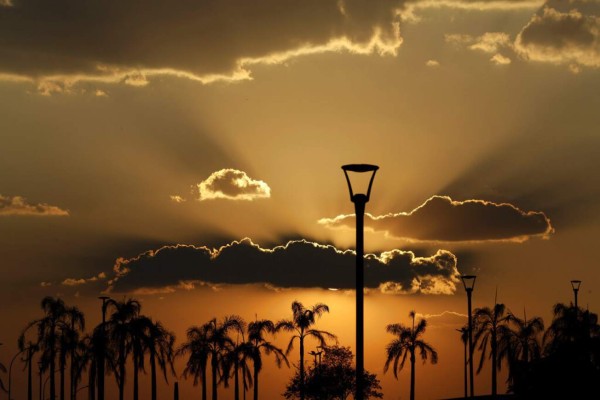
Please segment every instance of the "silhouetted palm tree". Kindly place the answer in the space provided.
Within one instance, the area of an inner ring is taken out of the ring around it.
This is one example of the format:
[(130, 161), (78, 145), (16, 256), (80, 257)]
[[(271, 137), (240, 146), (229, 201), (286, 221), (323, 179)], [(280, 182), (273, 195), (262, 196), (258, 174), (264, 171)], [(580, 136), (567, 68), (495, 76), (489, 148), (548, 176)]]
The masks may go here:
[(88, 396), (89, 400), (95, 400), (96, 392), (96, 386), (98, 379), (97, 372), (99, 360), (103, 360), (105, 364), (103, 369), (107, 373), (116, 372), (115, 355), (113, 346), (104, 346), (104, 326), (100, 324), (94, 328), (92, 333), (84, 336), (79, 343), (75, 354), (75, 358), (77, 366), (75, 381), (75, 395), (77, 392), (77, 385), (86, 369), (88, 373)]
[(187, 339), (178, 349), (176, 353), (177, 356), (189, 355), (183, 373), (184, 379), (191, 375), (194, 377), (193, 383), (195, 387), (200, 379), (202, 386), (202, 400), (207, 400), (207, 390), (206, 373), (208, 359), (210, 351), (209, 345), (210, 337), (209, 326), (206, 324), (202, 326), (194, 326), (188, 329), (186, 333)]
[(310, 328), (315, 324), (317, 318), (326, 312), (330, 312), (328, 306), (322, 303), (318, 303), (310, 309), (305, 308), (301, 302), (294, 301), (291, 306), (293, 314), (292, 320), (283, 320), (278, 322), (276, 326), (277, 331), (280, 329), (295, 333), (290, 340), (285, 354), (288, 355), (293, 348), (294, 339), (299, 339), (300, 351), (300, 363), (299, 363), (301, 387), (300, 396), (301, 400), (304, 400), (304, 392), (303, 388), (305, 375), (304, 364), (304, 341), (306, 337), (312, 337), (318, 340), (322, 347), (326, 347), (326, 338), (337, 340), (336, 336), (329, 332)]
[(543, 320), (539, 317), (535, 317), (528, 320), (525, 314), (524, 319), (519, 318), (510, 312), (507, 317), (509, 324), (509, 330), (504, 330), (499, 340), (498, 351), (498, 359), (507, 358), (509, 369), (509, 374), (508, 379), (511, 390), (515, 390), (515, 385), (519, 384), (517, 380), (523, 381), (526, 377), (530, 363), (540, 359), (542, 348), (540, 342), (540, 337), (544, 329), (544, 325)]
[(147, 334), (147, 350), (149, 354), (149, 358), (151, 373), (151, 400), (157, 400), (157, 395), (156, 368), (157, 364), (160, 369), (163, 373), (166, 382), (168, 382), (167, 375), (167, 368), (169, 368), (172, 374), (175, 375), (173, 363), (174, 359), (174, 348), (175, 338), (174, 334), (169, 331), (159, 322), (154, 322), (150, 321)]
[(509, 334), (508, 322), (508, 318), (504, 316), (506, 309), (505, 304), (495, 304), (493, 308), (485, 307), (475, 309), (473, 318), (474, 340), (475, 344), (479, 343), (479, 349), (481, 353), (477, 374), (481, 371), (488, 349), (488, 343), (490, 348), (489, 358), (491, 358), (492, 366), (491, 378), (492, 386), (492, 396), (496, 396), (497, 392), (497, 370), (501, 365), (502, 358), (498, 358), (498, 346), (503, 336)]
[(425, 333), (427, 323), (425, 319), (421, 319), (415, 328), (415, 312), (411, 311), (409, 315), (412, 319), (412, 327), (407, 327), (399, 323), (387, 325), (387, 332), (396, 336), (397, 338), (387, 345), (386, 349), (387, 357), (384, 367), (385, 374), (393, 360), (393, 368), (394, 376), (398, 379), (398, 373), (404, 366), (407, 357), (410, 357), (411, 373), (411, 378), (410, 399), (414, 400), (415, 396), (415, 363), (416, 359), (415, 352), (418, 351), (424, 363), (429, 357), (432, 364), (436, 364), (438, 360), (438, 353), (428, 344), (419, 338)]
[(141, 305), (137, 300), (131, 299), (120, 301), (111, 300), (107, 301), (107, 306), (113, 310), (107, 323), (108, 336), (111, 345), (116, 348), (117, 358), (117, 368), (116, 375), (119, 392), (119, 400), (124, 400), (124, 387), (126, 375), (126, 360), (128, 355), (129, 345), (131, 338), (131, 322), (139, 316)]
[(233, 330), (238, 332), (242, 332), (244, 323), (240, 317), (235, 315), (225, 316), (223, 321), (219, 323), (217, 319), (213, 319), (206, 324), (209, 338), (208, 343), (209, 353), (211, 360), (212, 384), (212, 400), (217, 400), (218, 396), (217, 390), (222, 370), (226, 363), (226, 355), (235, 345), (228, 333)]
[(44, 312), (44, 317), (30, 322), (23, 331), (24, 335), (30, 328), (35, 328), (37, 332), (37, 339), (36, 343), (42, 352), (41, 356), (42, 370), (44, 371), (49, 369), (50, 391), (50, 400), (56, 400), (56, 385), (55, 381), (56, 363), (56, 356), (58, 351), (59, 339), (59, 329), (65, 328), (65, 317), (67, 307), (62, 299), (48, 296), (42, 299), (41, 307)]
[(144, 371), (144, 354), (146, 350), (148, 341), (149, 328), (152, 323), (148, 317), (143, 316), (139, 316), (132, 319), (128, 324), (129, 329), (128, 350), (132, 354), (133, 376), (133, 400), (139, 400), (139, 372), (140, 370)]
[(25, 369), (26, 367), (28, 372), (27, 374), (28, 382), (27, 380), (28, 394), (28, 400), (32, 400), (32, 386), (33, 382), (32, 377), (32, 367), (33, 355), (39, 350), (38, 345), (30, 341), (25, 342), (25, 338), (24, 334), (21, 334), (18, 339), (18, 347), (21, 352), (25, 354), (24, 358), (21, 359), (25, 362)]
[[(234, 382), (234, 400), (239, 400), (239, 373), (242, 372), (242, 380), (244, 392), (244, 399), (247, 390), (252, 384), (252, 374), (250, 370), (249, 363), (251, 352), (251, 348), (250, 343), (245, 340), (244, 332), (242, 331), (238, 335), (235, 346), (227, 353), (225, 361), (224, 379), (225, 387), (228, 387), (228, 380), (233, 374)], [(239, 336), (241, 334), (243, 340), (239, 343)]]
[(250, 323), (248, 327), (249, 345), (249, 352), (253, 363), (254, 371), (254, 400), (258, 400), (259, 380), (259, 373), (262, 368), (262, 356), (261, 352), (264, 351), (266, 355), (274, 354), (277, 365), (279, 368), (284, 361), (289, 367), (289, 363), (283, 351), (265, 339), (264, 334), (267, 333), (274, 334), (276, 330), (275, 324), (269, 320), (258, 320)]
[(74, 394), (73, 382), (75, 381), (75, 364), (73, 361), (75, 356), (75, 352), (80, 339), (80, 333), (85, 329), (85, 318), (83, 313), (75, 306), (71, 307), (66, 307), (64, 318), (65, 323), (61, 325), (60, 331), (59, 348), (59, 362), (60, 384), (60, 399), (64, 400), (64, 396), (65, 390), (64, 385), (67, 355), (70, 359), (71, 364), (70, 371), (70, 399), (73, 400)]

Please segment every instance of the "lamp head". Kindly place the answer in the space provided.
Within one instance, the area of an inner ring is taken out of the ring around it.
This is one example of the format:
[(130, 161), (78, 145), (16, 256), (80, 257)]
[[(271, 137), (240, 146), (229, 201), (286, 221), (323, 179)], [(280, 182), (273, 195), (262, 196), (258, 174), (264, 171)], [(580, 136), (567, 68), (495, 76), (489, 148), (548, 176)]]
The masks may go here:
[(461, 279), (463, 283), (464, 287), (467, 292), (469, 292), (473, 291), (475, 283), (476, 277), (475, 275), (461, 275)]
[(573, 290), (578, 291), (580, 287), (582, 281), (580, 280), (571, 280), (571, 283)]
[[(342, 166), (348, 184), (351, 202), (358, 202), (365, 203), (369, 201), (371, 189), (375, 174), (379, 167), (375, 165), (365, 164), (348, 164)], [(350, 176), (352, 176), (352, 180), (354, 183), (354, 187), (351, 181)]]

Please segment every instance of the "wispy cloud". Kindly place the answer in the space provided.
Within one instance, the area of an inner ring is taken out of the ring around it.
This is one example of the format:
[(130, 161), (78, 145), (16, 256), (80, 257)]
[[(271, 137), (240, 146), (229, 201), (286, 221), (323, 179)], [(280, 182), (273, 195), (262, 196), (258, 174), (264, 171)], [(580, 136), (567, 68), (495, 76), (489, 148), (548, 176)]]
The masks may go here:
[[(535, 211), (523, 211), (511, 204), (505, 203), (495, 203), (483, 200), (477, 200), (455, 201), (446, 196), (432, 196), (420, 206), (409, 212), (404, 212), (379, 216), (366, 215), (365, 227), (377, 231), (383, 231), (392, 237), (415, 241), (447, 242), (464, 241), (506, 241), (521, 242), (533, 237), (548, 238), (554, 231), (549, 219), (543, 212)], [(323, 218), (317, 222), (330, 228), (345, 227), (354, 227), (354, 215), (341, 215), (334, 218)]]
[[(119, 258), (114, 265), (114, 276), (109, 282), (109, 292), (165, 293), (181, 289), (188, 290), (197, 286), (206, 285), (212, 286), (226, 284), (260, 284), (275, 288), (314, 287), (321, 288), (351, 289), (355, 287), (354, 276), (355, 252), (348, 250), (340, 250), (330, 245), (324, 245), (305, 240), (297, 240), (271, 248), (263, 248), (249, 239), (239, 240), (217, 249), (187, 245), (165, 246), (156, 250), (151, 250), (129, 259)], [(418, 257), (410, 251), (393, 250), (377, 254), (370, 254), (365, 257), (365, 287), (395, 294), (403, 293), (453, 294), (459, 281), (456, 256), (442, 249), (430, 257)]]
[(18, 196), (6, 196), (0, 195), (0, 216), (68, 216), (69, 212), (58, 207), (43, 203), (33, 204), (28, 202), (24, 197)]
[(62, 285), (67, 286), (77, 286), (92, 282), (96, 282), (100, 280), (106, 279), (106, 277), (107, 277), (105, 272), (102, 272), (97, 275), (93, 276), (89, 278), (70, 278), (64, 279), (61, 283)]
[(211, 174), (208, 178), (197, 185), (198, 191), (198, 200), (202, 201), (215, 199), (242, 200), (250, 201), (263, 198), (269, 198), (271, 194), (271, 190), (267, 183), (263, 181), (250, 178), (244, 171), (233, 169), (222, 169)]

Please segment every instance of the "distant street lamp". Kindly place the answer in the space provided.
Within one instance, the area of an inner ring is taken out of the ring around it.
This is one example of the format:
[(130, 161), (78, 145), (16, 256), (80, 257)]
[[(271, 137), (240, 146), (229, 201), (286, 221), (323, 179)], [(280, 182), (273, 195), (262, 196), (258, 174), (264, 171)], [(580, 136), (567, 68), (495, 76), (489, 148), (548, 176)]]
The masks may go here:
[(461, 278), (462, 281), (467, 294), (468, 304), (468, 336), (469, 358), (469, 367), (470, 389), (470, 397), (474, 397), (474, 384), (473, 361), (473, 348), (472, 333), (473, 329), (472, 324), (472, 305), (471, 301), (472, 293), (474, 288), (476, 277), (475, 275), (462, 275)]
[(104, 400), (104, 379), (105, 375), (104, 368), (105, 362), (104, 357), (106, 342), (106, 333), (105, 329), (106, 317), (107, 301), (111, 298), (107, 296), (101, 296), (97, 298), (102, 300), (102, 323), (101, 328), (102, 332), (101, 343), (101, 348), (99, 353), (97, 369), (98, 377), (98, 400)]
[[(356, 389), (355, 400), (363, 400), (364, 396), (364, 294), (364, 217), (366, 203), (369, 201), (371, 189), (375, 174), (379, 167), (375, 165), (363, 164), (351, 164), (342, 166), (348, 184), (351, 200), (355, 206), (356, 230)], [(353, 188), (349, 174), (352, 175), (355, 182), (355, 186), (362, 186)], [(356, 180), (362, 181), (358, 184)]]
[(571, 283), (574, 294), (574, 303), (576, 310), (578, 307), (578, 293), (580, 286), (582, 282), (581, 280), (571, 280)]

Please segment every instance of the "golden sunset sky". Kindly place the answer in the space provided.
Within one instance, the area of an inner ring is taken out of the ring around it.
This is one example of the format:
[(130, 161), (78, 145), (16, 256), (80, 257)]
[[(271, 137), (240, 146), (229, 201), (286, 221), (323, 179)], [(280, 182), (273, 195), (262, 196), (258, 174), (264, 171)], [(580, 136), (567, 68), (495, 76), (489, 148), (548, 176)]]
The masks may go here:
[[(89, 328), (100, 322), (100, 294), (141, 299), (144, 313), (165, 323), (182, 343), (187, 327), (235, 313), (248, 320), (291, 318), (290, 302), (298, 300), (308, 307), (322, 301), (332, 308), (316, 326), (337, 333), (341, 345), (354, 347), (354, 214), (341, 164), (368, 163), (379, 165), (365, 219), (366, 279), (366, 368), (380, 377), (386, 400), (408, 397), (409, 368), (396, 381), (391, 372), (383, 375), (387, 323), (408, 323), (411, 309), (428, 318), (427, 340), (440, 352), (438, 365), (417, 365), (417, 397), (424, 399), (462, 396), (462, 344), (455, 330), (466, 323), (466, 295), (456, 274), (477, 274), (473, 307), (492, 306), (495, 296), (517, 315), (542, 316), (548, 326), (553, 304), (573, 301), (570, 279), (582, 279), (578, 305), (600, 311), (598, 248), (600, 227), (600, 0), (376, 0), (146, 1), (0, 0), (0, 343), (0, 359), (6, 366), (16, 351), (16, 338), (26, 323), (42, 315), (38, 304), (44, 295), (59, 296), (85, 310)], [(261, 392), (264, 398), (279, 398), (293, 372), (267, 357)], [(489, 370), (484, 369), (474, 382), (478, 394), (490, 392)], [(181, 381), (183, 398), (199, 397), (199, 388)], [(15, 375), (16, 399), (26, 395), (20, 367)], [(168, 399), (173, 389), (161, 381), (158, 392)], [(290, 338), (282, 332), (275, 340), (284, 348)], [(221, 389), (220, 398), (233, 398), (233, 389)], [(113, 377), (108, 377), (108, 391), (116, 391)], [(299, 363), (296, 351), (289, 361)]]

